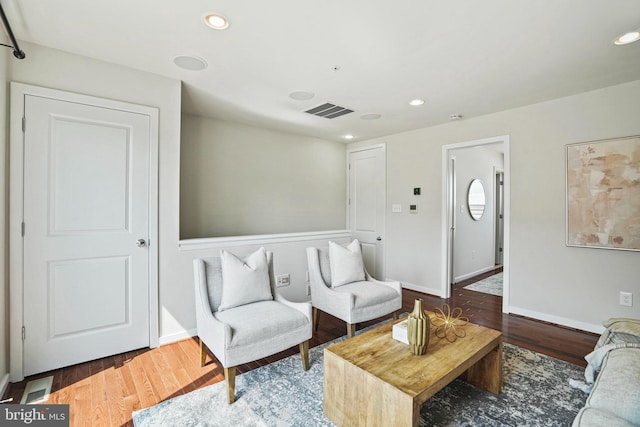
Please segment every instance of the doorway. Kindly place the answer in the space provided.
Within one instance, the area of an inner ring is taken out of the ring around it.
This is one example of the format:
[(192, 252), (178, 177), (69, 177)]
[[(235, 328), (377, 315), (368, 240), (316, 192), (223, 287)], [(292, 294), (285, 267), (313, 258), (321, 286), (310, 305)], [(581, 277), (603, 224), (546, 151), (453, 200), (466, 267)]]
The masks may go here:
[[(503, 292), (502, 311), (507, 313), (509, 309), (509, 147), (509, 135), (446, 145), (442, 147), (443, 193), (442, 214), (442, 268), (441, 297), (448, 298), (451, 294), (451, 284), (469, 277), (494, 269), (496, 258), (496, 247), (498, 246), (497, 213), (495, 196), (497, 169), (491, 165), (482, 170), (482, 178), (473, 176), (473, 167), (468, 166), (461, 169), (461, 157), (467, 156), (475, 150), (498, 149), (503, 153), (502, 182), (501, 197), (503, 240), (501, 259), (503, 267)], [(486, 236), (482, 240), (491, 242), (491, 250), (481, 252), (472, 246), (468, 237), (470, 227), (477, 227), (484, 222)], [(491, 193), (490, 200), (486, 200), (484, 209), (488, 216), (479, 215), (477, 203), (468, 197), (477, 196), (477, 180), (483, 188)], [(464, 262), (468, 264), (462, 271), (457, 265)], [(476, 182), (472, 189), (471, 182)], [(460, 253), (464, 254), (461, 259)], [(481, 255), (485, 257), (480, 260)]]
[(504, 242), (504, 170), (495, 171), (495, 188), (494, 192), (495, 198), (495, 252), (494, 254), (495, 258), (495, 266), (498, 267), (503, 265)]
[(16, 382), (27, 376), (143, 347), (157, 346), (157, 161), (157, 109), (20, 84), (11, 83), (11, 146), (10, 255), (11, 379)]

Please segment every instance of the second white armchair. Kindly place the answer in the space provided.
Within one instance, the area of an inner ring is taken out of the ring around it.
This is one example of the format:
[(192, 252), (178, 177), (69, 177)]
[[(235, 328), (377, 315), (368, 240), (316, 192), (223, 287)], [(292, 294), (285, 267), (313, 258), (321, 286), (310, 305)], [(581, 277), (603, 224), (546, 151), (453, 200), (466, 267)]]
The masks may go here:
[[(356, 324), (391, 314), (397, 320), (398, 312), (402, 306), (402, 290), (400, 282), (385, 282), (377, 280), (368, 274), (362, 265), (359, 242), (355, 239), (348, 248), (333, 246), (329, 251), (311, 247), (307, 248), (307, 253), (310, 285), (313, 310), (313, 327), (317, 329), (319, 310), (341, 319), (347, 323), (347, 334), (350, 338), (355, 335)], [(355, 262), (357, 266), (356, 273), (345, 273), (344, 263)], [(353, 249), (353, 254), (348, 253), (349, 248)], [(341, 270), (331, 272), (332, 264), (335, 270)], [(356, 263), (360, 256), (360, 265)], [(330, 246), (336, 244), (330, 241)], [(332, 263), (330, 252), (334, 259)], [(362, 273), (357, 272), (362, 267)]]

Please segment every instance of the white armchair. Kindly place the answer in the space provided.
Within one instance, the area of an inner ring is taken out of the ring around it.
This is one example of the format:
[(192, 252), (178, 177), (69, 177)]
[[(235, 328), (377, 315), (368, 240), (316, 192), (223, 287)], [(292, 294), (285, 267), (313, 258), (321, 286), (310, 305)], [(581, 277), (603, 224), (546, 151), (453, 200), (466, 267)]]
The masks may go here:
[(267, 252), (268, 273), (273, 300), (265, 300), (220, 310), (222, 296), (223, 278), (221, 258), (217, 257), (194, 259), (194, 268), (197, 332), (200, 341), (201, 359), (201, 367), (206, 363), (206, 348), (208, 348), (223, 366), (227, 384), (228, 402), (233, 403), (235, 399), (235, 367), (280, 352), (298, 344), (304, 369), (309, 370), (309, 340), (312, 336), (311, 317), (311, 305), (307, 303), (295, 303), (287, 300), (276, 292), (272, 264), (272, 252)]
[(347, 323), (347, 334), (350, 338), (355, 335), (356, 324), (391, 314), (394, 319), (398, 319), (398, 312), (402, 306), (402, 288), (400, 282), (384, 282), (375, 279), (364, 270), (364, 281), (358, 281), (335, 287), (331, 286), (332, 275), (329, 252), (310, 246), (307, 250), (309, 277), (313, 310), (313, 325), (316, 330), (318, 325), (319, 310), (343, 320)]

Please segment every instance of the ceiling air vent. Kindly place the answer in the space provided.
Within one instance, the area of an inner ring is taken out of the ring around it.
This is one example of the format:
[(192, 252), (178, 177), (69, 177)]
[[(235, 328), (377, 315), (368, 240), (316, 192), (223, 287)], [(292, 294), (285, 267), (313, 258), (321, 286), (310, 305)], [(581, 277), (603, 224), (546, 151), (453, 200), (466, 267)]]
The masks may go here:
[(329, 103), (325, 103), (323, 104), (305, 111), (307, 113), (329, 119), (331, 119), (354, 112), (352, 110), (339, 106)]

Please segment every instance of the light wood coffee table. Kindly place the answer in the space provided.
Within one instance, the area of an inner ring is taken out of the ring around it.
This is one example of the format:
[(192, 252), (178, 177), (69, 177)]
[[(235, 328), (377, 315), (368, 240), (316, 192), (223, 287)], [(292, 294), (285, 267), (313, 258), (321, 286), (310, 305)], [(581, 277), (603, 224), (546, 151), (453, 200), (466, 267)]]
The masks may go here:
[(425, 401), (458, 377), (496, 394), (502, 391), (502, 332), (471, 324), (465, 325), (466, 336), (452, 343), (434, 336), (432, 331), (427, 353), (421, 357), (411, 354), (407, 345), (392, 339), (392, 322), (328, 347), (324, 351), (324, 414), (337, 426), (418, 426), (420, 408)]

